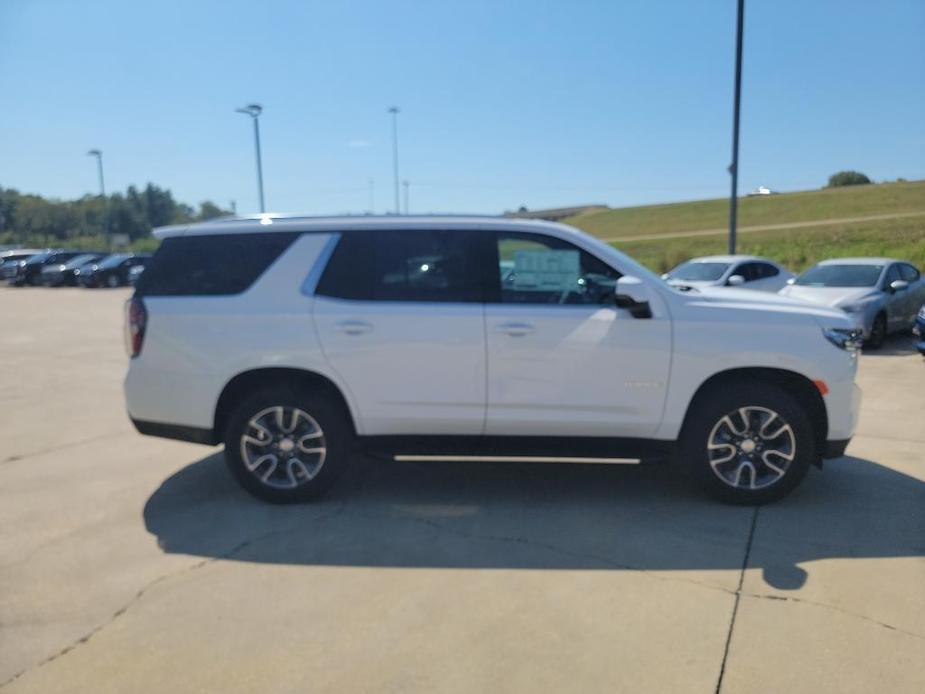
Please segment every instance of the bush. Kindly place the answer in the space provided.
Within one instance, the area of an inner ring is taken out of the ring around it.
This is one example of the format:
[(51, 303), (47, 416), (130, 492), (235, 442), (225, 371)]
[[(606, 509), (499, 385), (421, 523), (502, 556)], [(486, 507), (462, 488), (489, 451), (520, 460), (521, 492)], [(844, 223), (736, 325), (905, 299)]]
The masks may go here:
[(871, 184), (871, 180), (863, 173), (851, 170), (846, 171), (841, 171), (834, 174), (829, 178), (827, 187), (837, 187), (855, 185)]

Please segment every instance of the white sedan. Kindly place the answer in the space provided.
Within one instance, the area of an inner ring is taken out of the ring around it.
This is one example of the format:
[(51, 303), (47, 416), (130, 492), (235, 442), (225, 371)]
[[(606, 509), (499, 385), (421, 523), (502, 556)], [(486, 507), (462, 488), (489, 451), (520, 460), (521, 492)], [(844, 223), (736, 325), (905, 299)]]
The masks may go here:
[(695, 258), (685, 262), (662, 276), (671, 286), (686, 287), (728, 286), (772, 292), (776, 292), (784, 287), (795, 275), (778, 264), (765, 258), (746, 255), (720, 255)]

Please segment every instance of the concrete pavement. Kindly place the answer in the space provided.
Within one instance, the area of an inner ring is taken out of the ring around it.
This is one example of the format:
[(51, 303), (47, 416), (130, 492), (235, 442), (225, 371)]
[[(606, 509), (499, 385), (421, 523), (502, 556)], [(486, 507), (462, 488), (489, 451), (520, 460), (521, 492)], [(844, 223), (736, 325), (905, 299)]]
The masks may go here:
[(361, 460), (333, 496), (317, 504), (283, 508), (261, 504), (239, 491), (224, 470), (219, 450), (137, 436), (125, 418), (120, 389), (126, 359), (121, 343), (121, 306), (127, 291), (0, 289), (0, 364), (0, 637), (0, 690), (14, 692), (564, 691), (793, 692), (922, 692), (925, 673), (925, 365), (906, 339), (893, 340), (882, 354), (862, 357), (860, 382), (866, 393), (860, 431), (845, 457), (811, 473), (802, 487), (784, 502), (757, 510), (716, 505), (678, 480), (670, 468), (378, 463)]

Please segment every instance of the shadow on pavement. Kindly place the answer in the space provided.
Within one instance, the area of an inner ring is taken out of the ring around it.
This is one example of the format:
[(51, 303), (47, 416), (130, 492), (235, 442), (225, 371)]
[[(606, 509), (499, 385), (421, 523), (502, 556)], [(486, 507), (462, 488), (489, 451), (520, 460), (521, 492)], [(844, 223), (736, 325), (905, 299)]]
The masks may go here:
[[(219, 452), (185, 467), (163, 482), (144, 506), (144, 522), (165, 552), (257, 562), (303, 565), (454, 568), (660, 570), (728, 570), (741, 568), (754, 509), (715, 504), (690, 487), (673, 466), (626, 468), (603, 466), (452, 463), (403, 463), (356, 460), (348, 477), (325, 500), (297, 506), (275, 506), (255, 500), (235, 486)], [(803, 485), (784, 502), (760, 509), (750, 566), (762, 568), (766, 582), (783, 590), (800, 588), (809, 577), (800, 564), (826, 558), (925, 556), (925, 483), (867, 460), (849, 457), (827, 462), (825, 471), (812, 470)]]
[(863, 356), (904, 356), (918, 353), (916, 345), (921, 339), (911, 334), (898, 334), (889, 336), (880, 348), (876, 349), (866, 349), (862, 351)]

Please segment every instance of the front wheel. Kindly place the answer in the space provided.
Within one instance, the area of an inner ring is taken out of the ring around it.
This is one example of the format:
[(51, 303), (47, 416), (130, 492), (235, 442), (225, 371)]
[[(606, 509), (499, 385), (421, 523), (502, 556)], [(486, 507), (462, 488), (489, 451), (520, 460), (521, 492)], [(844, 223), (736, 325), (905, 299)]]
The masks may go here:
[(780, 499), (794, 489), (806, 475), (816, 451), (815, 436), (806, 411), (794, 397), (774, 386), (743, 382), (729, 385), (707, 397), (706, 401), (698, 404), (684, 428), (680, 447), (683, 460), (702, 487), (713, 496), (725, 502), (737, 504), (762, 504)]
[(352, 447), (352, 431), (346, 416), (338, 405), (322, 395), (302, 392), (285, 388), (277, 388), (257, 393), (244, 400), (232, 413), (225, 434), (225, 459), (238, 482), (253, 495), (274, 503), (293, 503), (316, 497), (327, 490), (347, 465)]
[(883, 344), (887, 335), (887, 320), (885, 314), (881, 313), (876, 316), (872, 325), (869, 336), (863, 346), (872, 349), (879, 349)]
[(113, 288), (120, 286), (120, 282), (118, 277), (113, 274), (108, 276), (107, 283), (108, 287)]

